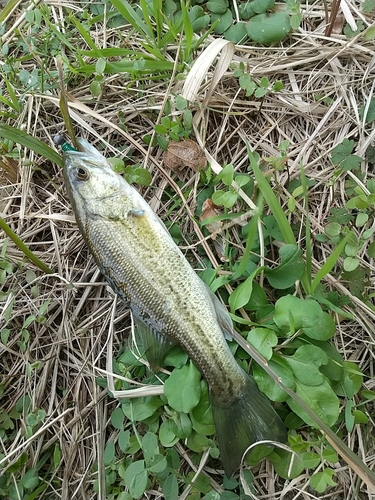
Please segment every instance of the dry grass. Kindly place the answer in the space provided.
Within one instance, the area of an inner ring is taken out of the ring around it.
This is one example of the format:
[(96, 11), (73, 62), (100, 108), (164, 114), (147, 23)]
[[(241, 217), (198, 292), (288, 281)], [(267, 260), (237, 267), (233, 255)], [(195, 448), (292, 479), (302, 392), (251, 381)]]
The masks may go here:
[[(0, 343), (2, 384), (5, 388), (0, 402), (3, 410), (10, 411), (20, 397), (28, 393), (32, 399), (32, 408), (42, 408), (48, 415), (37, 433), (27, 440), (21, 427), (14, 442), (0, 442), (1, 451), (13, 461), (27, 449), (30, 457), (29, 466), (35, 466), (42, 453), (58, 445), (61, 452), (52, 476), (48, 461), (38, 473), (47, 478), (43, 471), (49, 470), (50, 485), (42, 499), (89, 499), (98, 497), (93, 490), (93, 463), (102, 459), (105, 444), (114, 431), (109, 422), (110, 414), (117, 404), (94, 381), (106, 368), (106, 346), (109, 330), (114, 327), (114, 352), (120, 351), (130, 331), (129, 314), (122, 309), (113, 315), (113, 294), (104, 283), (75, 226), (59, 168), (21, 147), (17, 181), (3, 170), (0, 191), (1, 215), (27, 245), (55, 272), (50, 276), (36, 271), (30, 282), (27, 265), (21, 267), (5, 282), (13, 297), (12, 335), (6, 345)], [(303, 26), (283, 44), (269, 49), (249, 46), (236, 47), (234, 61), (244, 63), (255, 79), (266, 75), (272, 82), (279, 78), (284, 84), (284, 91), (268, 96), (262, 103), (245, 97), (231, 71), (227, 71), (216, 88), (203, 115), (201, 133), (208, 151), (220, 165), (231, 162), (238, 171), (247, 169), (245, 137), (258, 153), (265, 158), (277, 155), (279, 142), (289, 139), (287, 169), (277, 174), (276, 189), (281, 203), (287, 203), (286, 182), (298, 175), (302, 164), (307, 176), (317, 182), (310, 191), (308, 214), (300, 204), (292, 221), (303, 223), (308, 216), (313, 234), (322, 232), (330, 207), (343, 207), (348, 199), (345, 183), (349, 178), (356, 183), (358, 178), (349, 173), (336, 176), (330, 157), (331, 150), (346, 137), (355, 138), (360, 156), (374, 140), (375, 131), (364, 126), (357, 110), (373, 96), (374, 53), (372, 41), (366, 41), (362, 35), (350, 40), (341, 35), (324, 36), (324, 9), (306, 5)], [(95, 144), (95, 135), (110, 144), (106, 154), (131, 154), (134, 161), (144, 159), (143, 135), (152, 132), (164, 101), (167, 82), (130, 82), (125, 92), (122, 75), (112, 75), (106, 81), (101, 99), (93, 99), (87, 81), (71, 76), (68, 91), (78, 101), (73, 105), (76, 130)], [(374, 390), (374, 309), (352, 294), (349, 284), (329, 275), (326, 280), (331, 288), (351, 298), (354, 321), (339, 321), (334, 342), (344, 359), (354, 361), (366, 375), (365, 387)], [(42, 94), (26, 93), (24, 109), (15, 123), (53, 147), (52, 137), (65, 129), (57, 105), (58, 93), (53, 90)], [(320, 497), (308, 487), (306, 473), (290, 482), (279, 481), (269, 463), (263, 462), (256, 472), (256, 486), (259, 499), (311, 500)], [(319, 498), (334, 500), (372, 498), (367, 488), (346, 465), (340, 462), (333, 466), (337, 473), (338, 485)], [(372, 413), (369, 426), (357, 427), (345, 440), (370, 468), (374, 469), (375, 457)], [(147, 165), (153, 173), (153, 190), (143, 190), (163, 220), (170, 207), (160, 203), (161, 193), (168, 185), (157, 166), (161, 159), (161, 150), (151, 149)], [(202, 266), (195, 244), (200, 238), (183, 206), (180, 211), (169, 216), (178, 221), (196, 267)], [(36, 312), (46, 300), (50, 300), (47, 322), (32, 324), (29, 343), (24, 353), (18, 348), (23, 320)], [(93, 25), (92, 37), (99, 46), (110, 45), (119, 33)], [(314, 273), (332, 251), (329, 245), (315, 242), (313, 249)], [(62, 5), (67, 2), (49, 2), (53, 19), (64, 23)], [(23, 254), (10, 242), (7, 255), (16, 264), (23, 262)], [(374, 262), (360, 255), (362, 262), (370, 271), (368, 294), (372, 294)], [(3, 35), (3, 40), (17, 53), (15, 30)], [(127, 38), (130, 29), (124, 25), (120, 30), (127, 43), (138, 48), (137, 38)], [(182, 475), (190, 470), (187, 450), (180, 446), (176, 449), (185, 459)], [(221, 477), (208, 470), (214, 488), (221, 488)], [(22, 63), (30, 71), (41, 63), (36, 57)], [(315, 100), (316, 95), (322, 93), (333, 100), (329, 106)], [(23, 15), (21, 7), (15, 7), (11, 17), (15, 24)], [(171, 81), (170, 93), (181, 92), (181, 82)], [(213, 264), (217, 263), (208, 241), (204, 245)], [(148, 499), (162, 498), (161, 493), (150, 488)], [(358, 20), (358, 2), (351, 1), (351, 11)], [(194, 190), (186, 203), (194, 213)], [(197, 177), (185, 176), (186, 185), (195, 185)], [(48, 70), (55, 70), (53, 59), (44, 61)], [(120, 123), (128, 132), (122, 133), (111, 127)], [(233, 241), (241, 246), (241, 240), (233, 227)], [(365, 181), (374, 178), (373, 171), (365, 170)], [(204, 84), (199, 98), (203, 100), (205, 89)], [(103, 478), (104, 470), (102, 465), (98, 472)], [(171, 61), (176, 52), (170, 51)]]

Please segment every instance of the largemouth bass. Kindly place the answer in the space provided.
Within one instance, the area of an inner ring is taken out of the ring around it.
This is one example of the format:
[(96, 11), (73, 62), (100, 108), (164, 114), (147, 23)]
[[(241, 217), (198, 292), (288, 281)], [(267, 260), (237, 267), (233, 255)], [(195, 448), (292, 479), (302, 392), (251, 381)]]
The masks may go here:
[(230, 338), (233, 327), (229, 314), (220, 301), (197, 275), (173, 240), (165, 226), (138, 192), (119, 175), (113, 171), (104, 157), (92, 146), (82, 139), (78, 139), (78, 151), (69, 149), (63, 153), (65, 182), (79, 229), (98, 266), (112, 288), (130, 307), (138, 329), (141, 335), (151, 367), (161, 366), (167, 350), (174, 344), (179, 344), (196, 364), (209, 384), (211, 405), (221, 458), (225, 472), (228, 477), (234, 473), (239, 466), (244, 451), (254, 442), (265, 439), (286, 442), (286, 431), (284, 425), (266, 397), (261, 393), (254, 382), (235, 360), (224, 337)]

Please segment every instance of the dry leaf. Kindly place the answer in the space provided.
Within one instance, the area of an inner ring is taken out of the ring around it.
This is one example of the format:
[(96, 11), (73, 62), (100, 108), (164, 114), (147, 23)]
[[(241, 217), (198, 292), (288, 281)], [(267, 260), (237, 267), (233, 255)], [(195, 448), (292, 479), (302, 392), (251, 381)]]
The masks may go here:
[(200, 168), (205, 168), (207, 164), (207, 160), (203, 151), (197, 143), (191, 140), (183, 140), (185, 141), (178, 142), (170, 141), (167, 148), (163, 155), (164, 164), (173, 171), (180, 172), (185, 167), (189, 167), (196, 171)]

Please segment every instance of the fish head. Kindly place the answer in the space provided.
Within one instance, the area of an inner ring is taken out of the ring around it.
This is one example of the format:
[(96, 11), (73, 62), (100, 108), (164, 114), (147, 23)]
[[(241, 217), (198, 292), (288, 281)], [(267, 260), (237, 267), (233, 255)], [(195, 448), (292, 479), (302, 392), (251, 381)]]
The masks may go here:
[(63, 152), (64, 174), (65, 182), (74, 211), (78, 219), (85, 214), (110, 215), (102, 212), (110, 209), (119, 197), (124, 198), (128, 190), (130, 196), (133, 188), (118, 174), (114, 172), (106, 159), (98, 150), (82, 139), (78, 139), (77, 144), (78, 150), (68, 150)]

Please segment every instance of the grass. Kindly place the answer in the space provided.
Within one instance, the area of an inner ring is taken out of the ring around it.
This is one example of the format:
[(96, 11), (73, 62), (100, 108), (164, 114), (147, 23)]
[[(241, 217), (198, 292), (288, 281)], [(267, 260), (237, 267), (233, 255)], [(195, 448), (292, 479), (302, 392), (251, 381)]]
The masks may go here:
[[(252, 494), (259, 498), (370, 499), (374, 463), (373, 406), (375, 395), (373, 372), (375, 309), (373, 287), (374, 158), (373, 141), (374, 103), (371, 70), (374, 30), (370, 20), (375, 4), (347, 2), (352, 18), (363, 26), (361, 33), (348, 30), (340, 11), (335, 26), (325, 29), (339, 3), (317, 2), (302, 5), (302, 26), (271, 48), (249, 43), (234, 49), (207, 27), (195, 35), (189, 7), (182, 4), (180, 15), (163, 15), (162, 2), (134, 4), (116, 1), (51, 5), (36, 2), (23, 9), (12, 0), (0, 14), (1, 57), (0, 130), (1, 283), (0, 334), (0, 499), (143, 498), (233, 500)], [(289, 450), (259, 446), (249, 456), (251, 465), (229, 480), (223, 476), (210, 415), (206, 386), (182, 352), (174, 349), (163, 372), (152, 376), (141, 358), (142, 346), (131, 347), (132, 325), (128, 310), (114, 299), (80, 238), (63, 185), (60, 159), (52, 137), (69, 129), (67, 105), (76, 136), (84, 136), (113, 159), (113, 164), (138, 186), (201, 276), (228, 306), (238, 331), (239, 348), (232, 344), (239, 363), (248, 368), (252, 356), (269, 374), (252, 362), (252, 372), (262, 390), (272, 399), (290, 429), (289, 447), (297, 453), (293, 463)], [(202, 172), (186, 169), (178, 173), (163, 169), (162, 156), (171, 139), (188, 137), (202, 144), (211, 165)], [(203, 202), (209, 197), (222, 205), (200, 219)], [(172, 387), (188, 380), (188, 396), (181, 401)], [(305, 404), (319, 415), (326, 438), (314, 427), (314, 417)], [(284, 389), (272, 380), (275, 375), (283, 377)], [(151, 175), (142, 175), (139, 166), (147, 167)], [(166, 396), (159, 382), (167, 380)], [(198, 70), (192, 66), (201, 54)], [(67, 89), (61, 96), (61, 81)]]

